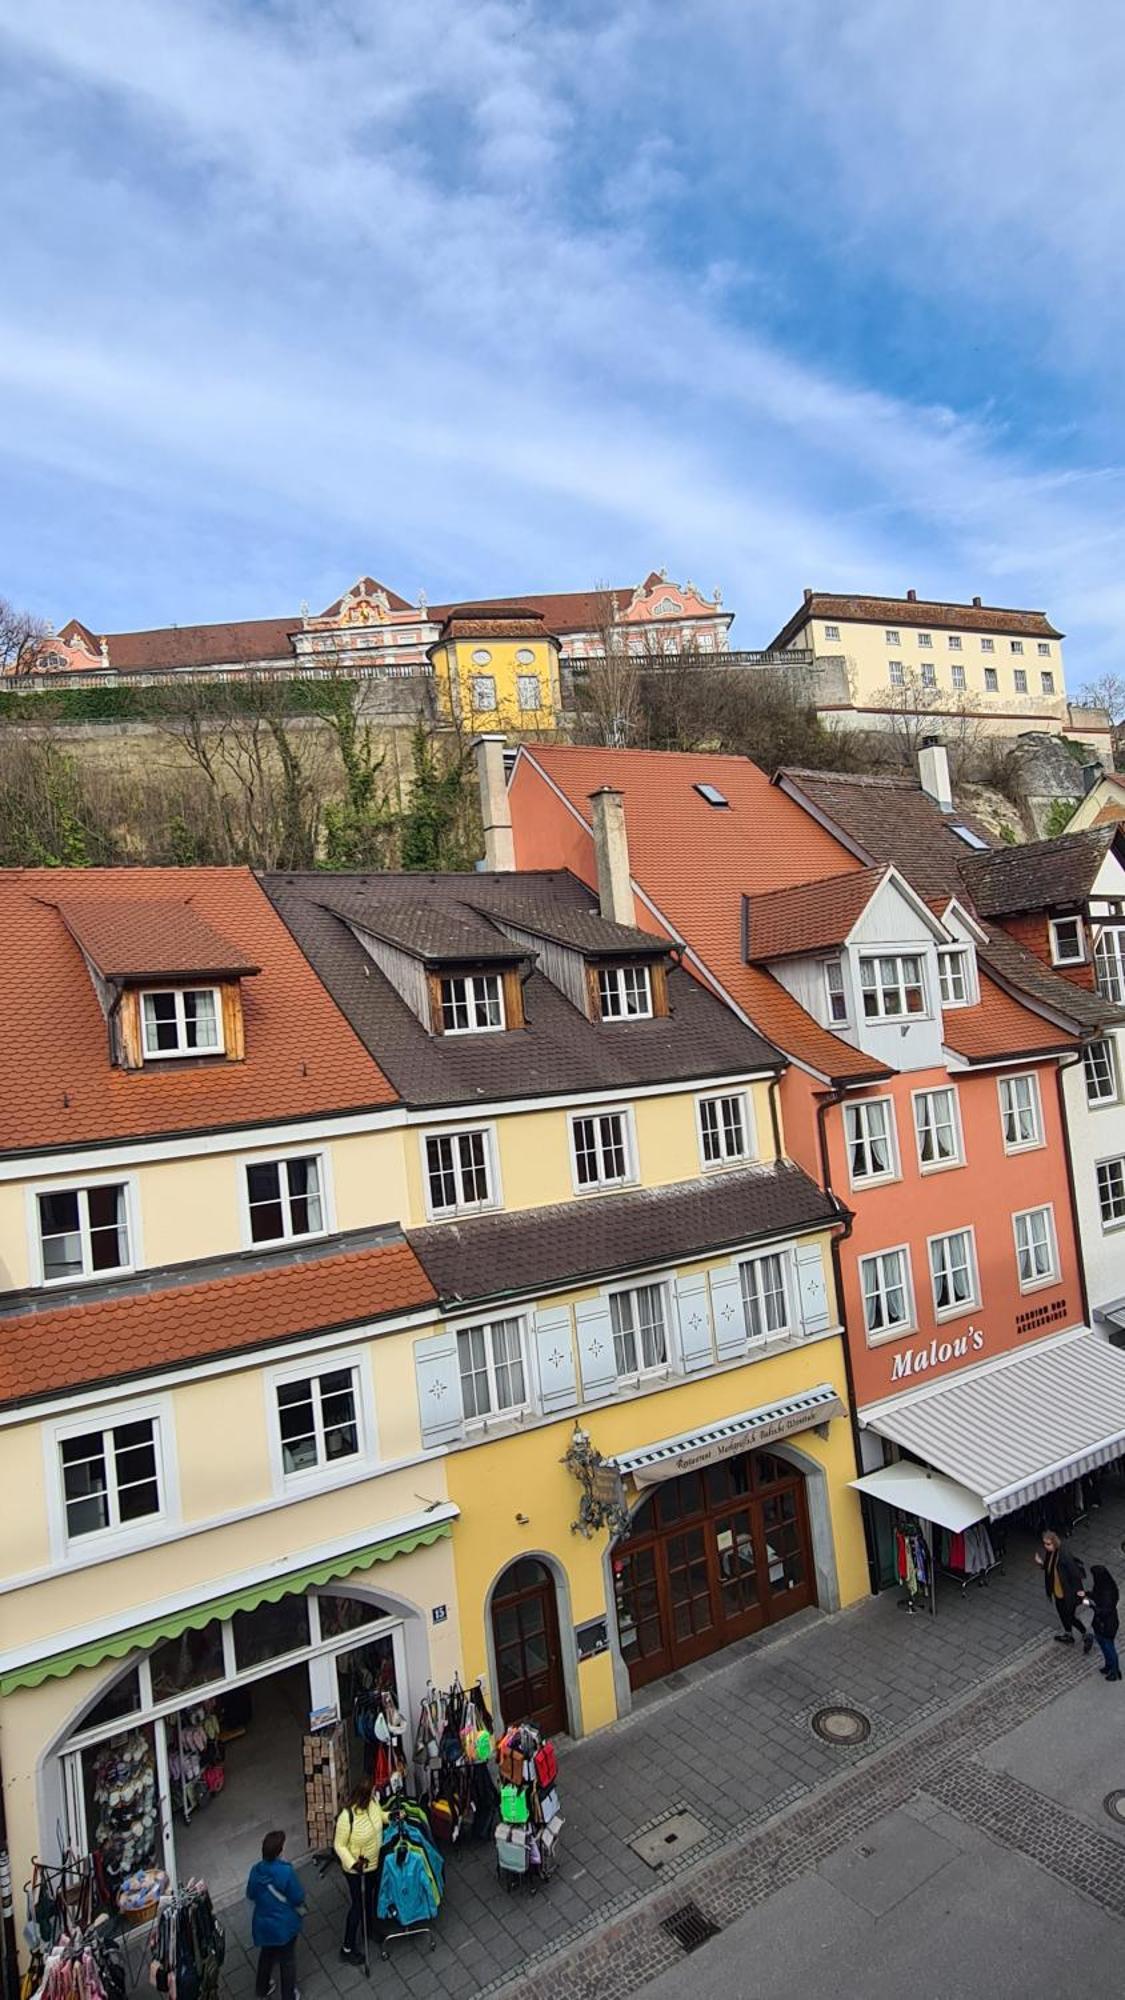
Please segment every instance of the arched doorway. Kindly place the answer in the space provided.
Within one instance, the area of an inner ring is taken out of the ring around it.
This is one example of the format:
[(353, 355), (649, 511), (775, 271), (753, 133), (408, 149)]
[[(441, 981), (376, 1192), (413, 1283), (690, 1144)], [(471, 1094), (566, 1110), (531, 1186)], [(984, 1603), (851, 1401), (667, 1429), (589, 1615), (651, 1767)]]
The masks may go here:
[(747, 1453), (660, 1483), (635, 1513), (629, 1535), (614, 1548), (612, 1562), (619, 1641), (632, 1688), (639, 1688), (817, 1600), (803, 1475), (792, 1465), (768, 1452)]
[(529, 1720), (549, 1735), (567, 1730), (568, 1723), (555, 1582), (545, 1563), (535, 1557), (517, 1559), (499, 1578), (492, 1596), (492, 1620), (497, 1676), (497, 1704), (504, 1721), (509, 1724)]

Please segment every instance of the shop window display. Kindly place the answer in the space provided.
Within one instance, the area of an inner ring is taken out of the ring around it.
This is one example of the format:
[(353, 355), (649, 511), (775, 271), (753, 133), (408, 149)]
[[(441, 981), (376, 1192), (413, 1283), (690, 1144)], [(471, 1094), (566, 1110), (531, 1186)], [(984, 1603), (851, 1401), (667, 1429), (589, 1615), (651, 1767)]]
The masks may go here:
[(87, 1813), (94, 1844), (101, 1852), (107, 1881), (114, 1892), (128, 1875), (159, 1864), (161, 1846), (153, 1727), (148, 1725), (123, 1732), (106, 1743), (83, 1753), (83, 1773), (87, 1791)]

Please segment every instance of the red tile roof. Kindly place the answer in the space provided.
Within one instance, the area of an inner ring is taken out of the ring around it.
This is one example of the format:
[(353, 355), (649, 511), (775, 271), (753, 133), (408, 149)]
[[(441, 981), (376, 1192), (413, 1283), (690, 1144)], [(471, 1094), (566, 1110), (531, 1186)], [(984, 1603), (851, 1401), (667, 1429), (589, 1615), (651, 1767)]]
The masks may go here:
[(812, 592), (774, 638), (768, 650), (787, 645), (811, 618), (881, 624), (891, 628), (937, 628), (1060, 639), (1064, 636), (1048, 620), (1044, 612), (903, 598), (874, 597)]
[(78, 944), (105, 979), (179, 978), (186, 975), (215, 977), (253, 975), (261, 969), (205, 922), (185, 896), (163, 900), (86, 901), (69, 895), (56, 904), (60, 915)]
[[(192, 869), (0, 870), (0, 1152), (35, 1150), (101, 1140), (230, 1128), (392, 1103), (396, 1094), (319, 981), (251, 872), (243, 868)], [(183, 1063), (129, 1072), (110, 1066), (106, 1023), (85, 963), (55, 904), (73, 899), (89, 908), (187, 898), (204, 923), (263, 969), (243, 990), (246, 1054), (242, 1062)]]
[[(615, 620), (623, 618), (633, 599), (633, 588), (627, 587), (596, 591), (521, 595), (513, 597), (477, 601), (471, 608), (475, 613), (527, 609), (541, 616), (548, 631), (564, 635), (580, 632), (599, 633)], [(467, 607), (455, 603), (430, 606), (430, 617), (440, 620)], [(721, 606), (709, 607), (708, 612), (724, 624), (730, 623), (733, 614)], [(693, 610), (690, 614), (695, 621), (704, 614)], [(651, 575), (645, 587), (654, 581)]]
[(1002, 1055), (1038, 1054), (1076, 1047), (1076, 1039), (1026, 1008), (993, 983), (981, 969), (980, 976), (980, 1000), (977, 1006), (944, 1010), (943, 1034), (945, 1045), (970, 1063), (993, 1060)]
[(401, 1240), (373, 1248), (289, 1261), (268, 1269), (240, 1272), (196, 1284), (178, 1284), (0, 1317), (0, 1403), (6, 1404), (248, 1350), (293, 1337), (358, 1325), (435, 1302), (434, 1288), (407, 1243)]
[(819, 951), (844, 944), (878, 887), (886, 878), (890, 869), (884, 865), (839, 874), (799, 887), (786, 888), (747, 898), (745, 909), (748, 958), (754, 963)]
[[(300, 615), (291, 617), (160, 628), (103, 635), (107, 638), (110, 669), (121, 672), (140, 671), (165, 672), (184, 667), (203, 667), (228, 663), (249, 664), (293, 658), (291, 633), (302, 628)], [(85, 634), (86, 628), (73, 619), (59, 634), (65, 641), (73, 631)], [(97, 657), (91, 663), (91, 670), (97, 670)]]

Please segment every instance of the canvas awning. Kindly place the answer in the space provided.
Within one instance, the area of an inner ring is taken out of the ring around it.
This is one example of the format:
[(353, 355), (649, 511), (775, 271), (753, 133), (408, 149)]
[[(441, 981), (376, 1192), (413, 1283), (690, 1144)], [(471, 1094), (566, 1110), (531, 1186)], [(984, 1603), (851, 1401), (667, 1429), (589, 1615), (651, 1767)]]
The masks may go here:
[(909, 1461), (898, 1461), (848, 1482), (856, 1489), (926, 1523), (934, 1523), (957, 1534), (985, 1517), (987, 1510), (981, 1497), (943, 1474)]
[(828, 1422), (831, 1418), (846, 1414), (845, 1407), (833, 1385), (824, 1384), (769, 1405), (746, 1411), (715, 1425), (662, 1440), (630, 1452), (616, 1454), (613, 1462), (622, 1474), (630, 1473), (639, 1486), (657, 1483)]
[(1125, 1452), (1125, 1353), (1084, 1327), (862, 1411), (860, 1422), (981, 1498), (983, 1515), (999, 1518)]

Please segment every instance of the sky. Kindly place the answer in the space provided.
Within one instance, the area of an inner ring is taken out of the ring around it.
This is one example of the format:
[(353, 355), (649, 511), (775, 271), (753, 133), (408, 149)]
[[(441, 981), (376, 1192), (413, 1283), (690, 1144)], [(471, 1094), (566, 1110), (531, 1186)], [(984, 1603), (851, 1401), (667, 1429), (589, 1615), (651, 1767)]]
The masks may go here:
[(1066, 633), (1070, 688), (1120, 665), (1125, 624), (1125, 174), (1125, 11), (1105, 0), (929, 0), (205, 0), (0, 0), (0, 594), (60, 624), (75, 614), (96, 631), (320, 610), (361, 573), (432, 600), (637, 583), (653, 567), (723, 593), (742, 646), (763, 645), (811, 587), (1044, 607)]

